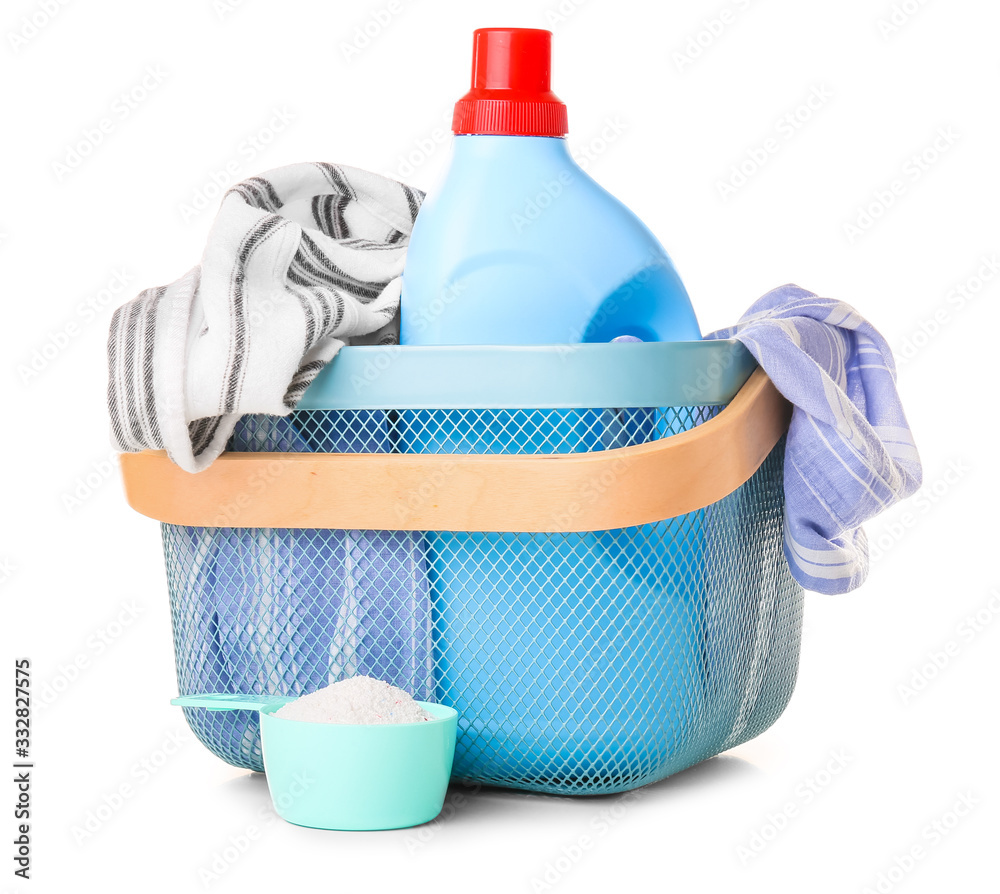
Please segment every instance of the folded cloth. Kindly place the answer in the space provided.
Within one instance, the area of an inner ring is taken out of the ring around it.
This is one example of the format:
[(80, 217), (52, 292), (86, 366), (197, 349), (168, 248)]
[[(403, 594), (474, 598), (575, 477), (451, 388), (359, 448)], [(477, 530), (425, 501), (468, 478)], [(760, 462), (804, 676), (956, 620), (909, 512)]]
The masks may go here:
[[(177, 649), (178, 681), (181, 693), (222, 692), (300, 695), (359, 674), (390, 682), (420, 699), (434, 699), (431, 630), (432, 615), (423, 535), (401, 531), (369, 531), (212, 528), (168, 526), (164, 530)], [(233, 450), (296, 453), (330, 449), (337, 452), (387, 452), (393, 445), (385, 412), (343, 411), (311, 415), (308, 426), (293, 418), (248, 414), (236, 427), (231, 440)], [(257, 712), (208, 712), (190, 708), (185, 712), (197, 735), (217, 755), (237, 766), (263, 771)]]
[(240, 417), (251, 412), (287, 416), (320, 370), (345, 343), (375, 343), (394, 340), (391, 324), (398, 309), (401, 274), (410, 232), (424, 194), (418, 190), (363, 170), (323, 163), (302, 163), (279, 168), (239, 183), (227, 192), (209, 235), (201, 264), (171, 285), (147, 290), (115, 311), (108, 343), (109, 377), (108, 395), (113, 444), (122, 452), (164, 447), (174, 462), (191, 473), (203, 470), (222, 452)]
[(921, 484), (923, 469), (897, 393), (894, 361), (886, 340), (848, 304), (816, 295), (791, 283), (770, 291), (754, 303), (735, 326), (713, 332), (705, 338), (735, 338), (745, 345), (781, 392), (794, 406), (786, 443), (784, 475), (785, 502), (784, 552), (794, 576), (807, 589), (828, 594), (845, 593), (863, 584), (868, 572), (868, 548), (862, 524), (893, 504), (913, 493)]

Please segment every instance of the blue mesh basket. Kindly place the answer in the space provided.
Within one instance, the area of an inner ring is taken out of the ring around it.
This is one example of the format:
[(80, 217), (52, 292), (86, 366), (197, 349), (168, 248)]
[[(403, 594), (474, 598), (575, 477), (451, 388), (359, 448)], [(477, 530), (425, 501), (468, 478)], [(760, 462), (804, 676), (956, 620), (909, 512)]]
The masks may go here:
[[(650, 783), (756, 736), (777, 719), (791, 695), (797, 668), (803, 596), (783, 557), (783, 439), (776, 436), (739, 485), (708, 504), (677, 515), (605, 530), (573, 530), (573, 507), (611, 500), (638, 445), (657, 445), (709, 422), (725, 437), (726, 410), (755, 368), (752, 359), (735, 341), (669, 345), (599, 345), (505, 349), (347, 348), (317, 380), (288, 417), (245, 416), (233, 436), (229, 458), (266, 451), (229, 502), (218, 505), (213, 526), (182, 523), (193, 492), (173, 494), (178, 510), (161, 514), (180, 695), (214, 692), (297, 695), (361, 673), (384, 679), (420, 698), (454, 706), (460, 715), (454, 777), (468, 781), (563, 794), (615, 793)], [(437, 474), (396, 496), (396, 511), (377, 528), (227, 526), (263, 493), (282, 486), (282, 458), (303, 454), (388, 454), (386, 464), (414, 454), (450, 454)], [(447, 478), (484, 455), (544, 455), (605, 453), (602, 475), (587, 480), (572, 504), (551, 506), (552, 530), (450, 530), (414, 528), (448, 490)], [(211, 751), (235, 766), (263, 771), (256, 713), (184, 708), (189, 726)]]

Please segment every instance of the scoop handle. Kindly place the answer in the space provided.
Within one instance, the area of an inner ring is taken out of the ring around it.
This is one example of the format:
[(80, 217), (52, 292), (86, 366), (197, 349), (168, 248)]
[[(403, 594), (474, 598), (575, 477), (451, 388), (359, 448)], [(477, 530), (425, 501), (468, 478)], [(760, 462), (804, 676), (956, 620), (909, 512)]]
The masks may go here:
[(176, 697), (171, 700), (171, 704), (176, 706), (205, 708), (211, 710), (260, 710), (269, 706), (282, 705), (295, 700), (298, 696), (291, 696), (248, 694), (206, 693)]

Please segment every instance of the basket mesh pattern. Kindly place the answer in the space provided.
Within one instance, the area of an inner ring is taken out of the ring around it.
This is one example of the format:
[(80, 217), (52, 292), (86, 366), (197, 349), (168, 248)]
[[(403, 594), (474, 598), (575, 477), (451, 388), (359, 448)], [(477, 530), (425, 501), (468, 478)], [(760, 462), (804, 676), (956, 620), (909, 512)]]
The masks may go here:
[(719, 413), (721, 406), (648, 409), (551, 409), (513, 410), (507, 409), (294, 411), (288, 419), (266, 416), (245, 416), (233, 442), (242, 450), (280, 450), (288, 452), (395, 452), (508, 454), (515, 453), (581, 453), (649, 442), (694, 427)]
[[(298, 695), (361, 673), (384, 679), (422, 699), (449, 704), (460, 712), (455, 778), (562, 794), (612, 793), (650, 783), (754, 737), (775, 721), (792, 694), (798, 659), (803, 593), (791, 577), (782, 553), (782, 442), (754, 475), (734, 493), (704, 509), (658, 523), (605, 532), (543, 534), (202, 528), (163, 525), (180, 694), (211, 691)], [(688, 429), (712, 417), (720, 408), (568, 410), (297, 411), (288, 417), (245, 417), (233, 438), (233, 450), (370, 452), (580, 452), (641, 443)], [(217, 712), (185, 707), (186, 718), (199, 739), (218, 756), (239, 767), (263, 770), (256, 711)], [(598, 479), (584, 500), (615, 484)], [(432, 498), (434, 481), (409, 502)]]

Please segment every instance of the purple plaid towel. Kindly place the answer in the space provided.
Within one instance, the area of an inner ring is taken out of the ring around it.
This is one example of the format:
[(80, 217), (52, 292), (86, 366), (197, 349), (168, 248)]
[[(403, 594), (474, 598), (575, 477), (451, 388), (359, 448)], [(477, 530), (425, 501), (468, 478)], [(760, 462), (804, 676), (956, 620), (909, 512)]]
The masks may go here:
[(784, 551), (794, 576), (806, 589), (828, 594), (845, 593), (863, 584), (868, 572), (868, 547), (862, 524), (912, 493), (921, 485), (922, 471), (918, 453), (897, 393), (895, 367), (889, 346), (877, 330), (846, 303), (818, 296), (791, 283), (770, 291), (754, 303), (735, 326), (712, 333), (705, 338), (735, 338), (745, 345), (781, 392), (794, 406), (786, 444), (784, 484), (786, 502)]

